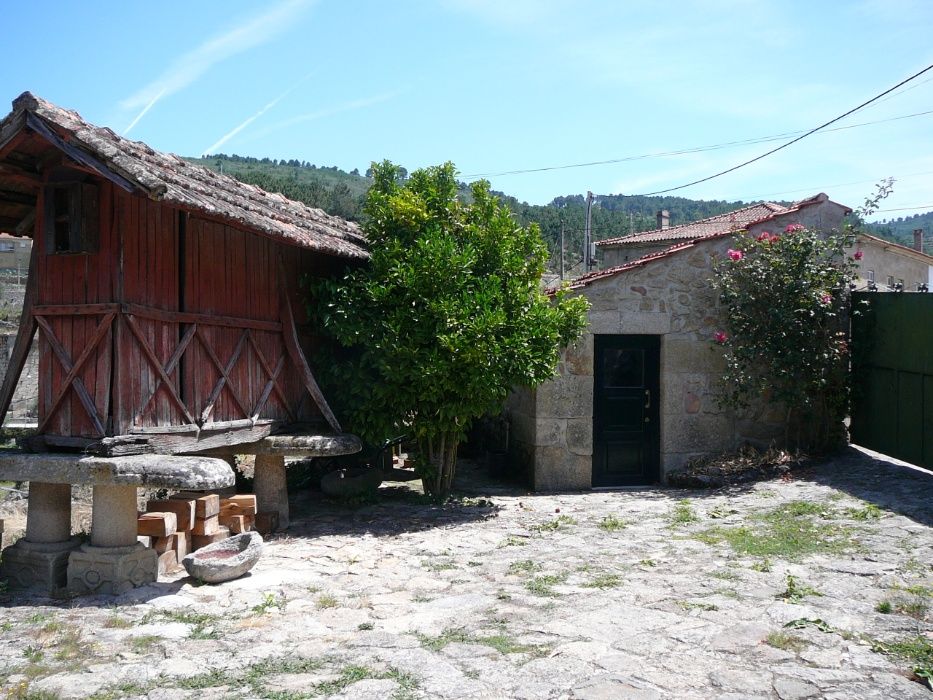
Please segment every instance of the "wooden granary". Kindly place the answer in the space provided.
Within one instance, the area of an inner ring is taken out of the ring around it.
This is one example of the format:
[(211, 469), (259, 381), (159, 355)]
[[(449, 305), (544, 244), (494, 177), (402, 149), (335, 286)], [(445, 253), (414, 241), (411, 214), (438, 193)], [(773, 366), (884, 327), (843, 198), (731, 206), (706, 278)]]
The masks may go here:
[[(138, 541), (137, 489), (141, 487), (210, 491), (233, 486), (232, 456), (256, 454), (254, 484), (257, 506), (279, 529), (289, 526), (284, 457), (344, 454), (360, 450), (358, 438), (343, 433), (312, 375), (305, 353), (313, 350), (314, 339), (301, 332), (304, 309), (298, 284), (303, 275), (332, 275), (368, 256), (356, 225), (153, 149), (86, 122), (77, 114), (25, 93), (13, 102), (13, 111), (0, 122), (0, 229), (34, 238), (20, 328), (0, 391), (0, 419), (2, 423), (31, 345), (39, 344), (38, 431), (20, 442), (21, 450), (0, 451), (0, 478), (30, 482), (26, 535), (1, 553), (0, 576), (14, 586), (75, 593), (118, 593), (156, 580), (162, 555)], [(71, 534), (71, 487), (77, 483), (93, 486), (93, 511), (89, 540)]]
[(335, 433), (341, 430), (312, 376), (305, 355), (314, 345), (301, 331), (303, 311), (298, 285), (301, 275), (332, 274), (367, 256), (362, 235), (354, 224), (198, 166), (85, 122), (79, 115), (24, 92), (13, 104), (13, 110), (0, 124), (0, 228), (34, 238), (25, 308), (10, 367), (0, 390), (0, 421), (6, 412), (30, 344), (37, 337), (39, 352), (39, 429), (27, 446), (36, 451), (76, 450), (102, 456), (141, 453), (189, 453), (253, 442), (297, 424), (328, 423)]

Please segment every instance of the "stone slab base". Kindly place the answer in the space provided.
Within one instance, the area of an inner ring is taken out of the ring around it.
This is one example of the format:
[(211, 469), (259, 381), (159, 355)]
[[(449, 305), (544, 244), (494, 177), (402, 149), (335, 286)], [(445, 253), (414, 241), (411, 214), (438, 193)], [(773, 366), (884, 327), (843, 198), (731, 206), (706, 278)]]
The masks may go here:
[(33, 588), (50, 594), (65, 588), (69, 556), (80, 544), (79, 538), (74, 537), (64, 542), (50, 543), (33, 543), (23, 538), (4, 550), (0, 564), (0, 578), (6, 579), (10, 588)]
[(103, 594), (118, 595), (139, 586), (156, 581), (158, 574), (158, 554), (138, 543), (127, 547), (97, 547), (87, 544), (72, 552), (68, 563), (67, 576), (68, 591), (73, 594)]

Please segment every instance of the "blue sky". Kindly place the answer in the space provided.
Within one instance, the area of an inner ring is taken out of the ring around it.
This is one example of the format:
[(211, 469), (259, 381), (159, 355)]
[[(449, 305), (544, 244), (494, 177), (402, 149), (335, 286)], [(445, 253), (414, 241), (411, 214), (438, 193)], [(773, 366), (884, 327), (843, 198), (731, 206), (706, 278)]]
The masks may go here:
[[(303, 160), (349, 170), (386, 157), (410, 169), (451, 159), (466, 179), (487, 173), (494, 187), (536, 204), (572, 193), (643, 194), (671, 187), (720, 171), (778, 145), (777, 141), (587, 167), (508, 175), (498, 173), (654, 154), (807, 130), (844, 112), (933, 63), (933, 4), (927, 0), (780, 1), (722, 0), (655, 2), (576, 0), (293, 0), (201, 2), (7, 2), (2, 13), (6, 27), (0, 76), (0, 100), (9, 101), (26, 89), (158, 149), (189, 156), (207, 151)], [(933, 207), (933, 115), (906, 116), (933, 110), (932, 70), (892, 95), (835, 125), (841, 127), (906, 117), (814, 136), (735, 173), (676, 192), (689, 198), (796, 199), (824, 190), (836, 201), (857, 206), (882, 177), (896, 177), (895, 191), (883, 208)], [(907, 210), (879, 214), (883, 218), (915, 213)]]

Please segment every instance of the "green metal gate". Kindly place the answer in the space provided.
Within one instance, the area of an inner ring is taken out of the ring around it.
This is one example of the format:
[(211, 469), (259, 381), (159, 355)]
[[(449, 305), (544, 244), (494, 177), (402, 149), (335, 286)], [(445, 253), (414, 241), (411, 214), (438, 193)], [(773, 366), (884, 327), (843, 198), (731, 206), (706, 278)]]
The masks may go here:
[(926, 468), (933, 468), (933, 293), (862, 293), (853, 294), (852, 342), (853, 406), (851, 421), (851, 439), (853, 443)]

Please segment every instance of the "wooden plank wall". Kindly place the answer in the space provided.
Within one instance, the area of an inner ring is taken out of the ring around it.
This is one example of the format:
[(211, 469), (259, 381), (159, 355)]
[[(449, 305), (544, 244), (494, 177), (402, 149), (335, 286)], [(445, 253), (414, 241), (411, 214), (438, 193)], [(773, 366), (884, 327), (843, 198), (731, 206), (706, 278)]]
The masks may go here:
[[(185, 294), (185, 311), (247, 318), (262, 321), (280, 322), (279, 266), (278, 259), (282, 257), (290, 285), (296, 286), (301, 251), (293, 246), (280, 245), (270, 239), (218, 223), (191, 217), (188, 224)], [(249, 411), (256, 405), (269, 376), (251, 344), (246, 343), (230, 374), (230, 384)], [(189, 395), (193, 412), (200, 416), (220, 374), (202, 346), (197, 342), (188, 355), (192, 360), (185, 365), (185, 383), (194, 389)], [(241, 330), (216, 326), (202, 326), (201, 330), (222, 365), (226, 365), (234, 353), (242, 335)], [(274, 368), (285, 352), (280, 333), (261, 330), (250, 330), (252, 337), (270, 369)], [(279, 383), (294, 416), (303, 400), (303, 390), (297, 373), (290, 362), (286, 362)], [(215, 422), (238, 420), (246, 417), (228, 389), (223, 388), (210, 418)], [(276, 392), (272, 392), (259, 418), (286, 420), (288, 412)]]
[[(339, 261), (193, 215), (186, 218), (183, 249), (177, 209), (123, 191), (100, 181), (100, 244), (97, 253), (45, 255), (43, 236), (38, 236), (39, 305), (121, 302), (159, 309), (280, 322), (282, 270), (295, 318), (301, 323), (306, 317), (298, 282), (301, 274), (319, 272)], [(88, 388), (104, 421), (112, 414), (109, 434), (127, 434), (132, 427), (184, 425), (188, 422), (147, 359), (126, 318), (119, 316), (79, 375)], [(256, 346), (246, 342), (230, 373), (230, 386), (219, 393), (209, 421), (224, 422), (249, 418), (264, 389), (269, 375), (256, 351), (257, 347), (271, 370), (283, 355), (286, 361), (278, 382), (286, 401), (272, 391), (259, 418), (285, 421), (290, 417), (316, 420), (320, 415), (306, 393), (278, 332), (254, 329), (250, 333)], [(210, 346), (218, 362), (226, 367), (243, 337), (242, 328), (220, 325), (198, 324), (200, 337), (192, 340), (179, 368), (169, 373), (169, 380), (193, 417), (200, 418), (221, 375), (201, 341)], [(159, 362), (166, 366), (187, 328), (186, 324), (134, 315), (132, 320)], [(73, 388), (52, 418), (45, 432), (53, 435), (99, 437)], [(73, 360), (77, 358), (103, 315), (48, 317), (52, 330)], [(66, 374), (45, 338), (40, 340), (40, 423), (44, 418)], [(118, 385), (111, 390), (111, 361), (115, 364), (114, 378)], [(231, 389), (238, 395), (243, 406), (235, 400)], [(184, 249), (184, 264), (178, 259)]]
[[(168, 311), (177, 311), (179, 294), (178, 219), (176, 210), (172, 207), (120, 191), (116, 197), (114, 216), (122, 249), (122, 301)], [(115, 433), (127, 432), (130, 426), (145, 427), (186, 424), (186, 420), (166, 389), (159, 381), (158, 373), (145, 356), (138, 340), (128, 326), (127, 320), (121, 320), (118, 347), (118, 363), (119, 410), (115, 418)], [(166, 365), (179, 342), (179, 323), (136, 317), (132, 319), (160, 363)], [(179, 384), (178, 371), (168, 375), (177, 391)], [(154, 396), (143, 406), (154, 391)]]
[[(63, 254), (46, 254), (43, 216), (45, 212), (41, 200), (37, 207), (36, 235), (34, 245), (38, 245), (37, 270), (39, 278), (37, 305), (105, 303), (115, 301), (112, 271), (115, 266), (116, 238), (111, 216), (100, 217), (100, 237), (98, 251), (91, 253)], [(84, 366), (79, 375), (94, 401), (98, 413), (105, 421), (110, 409), (111, 353), (112, 333), (111, 329), (98, 344), (97, 350)], [(57, 338), (74, 362), (88, 341), (103, 316), (88, 315), (84, 316), (51, 316), (46, 319)], [(39, 332), (39, 423), (44, 421), (66, 374), (44, 334)], [(68, 394), (55, 412), (45, 432), (65, 436), (99, 436), (74, 390), (70, 388)], [(113, 186), (102, 182), (99, 194), (102, 212), (110, 211), (113, 200)]]

